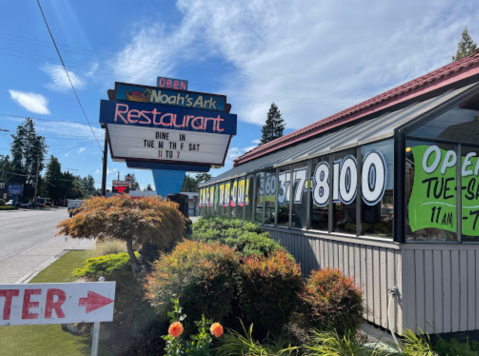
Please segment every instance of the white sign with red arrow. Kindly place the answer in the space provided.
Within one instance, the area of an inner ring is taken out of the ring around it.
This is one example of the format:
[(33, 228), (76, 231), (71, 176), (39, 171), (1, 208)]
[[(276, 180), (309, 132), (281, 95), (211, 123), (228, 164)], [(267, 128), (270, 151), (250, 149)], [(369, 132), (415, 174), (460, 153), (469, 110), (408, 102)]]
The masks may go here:
[(113, 320), (114, 303), (116, 282), (105, 282), (101, 283), (64, 283), (50, 284), (0, 285), (0, 326), (14, 325), (64, 324), (86, 322), (105, 322)]

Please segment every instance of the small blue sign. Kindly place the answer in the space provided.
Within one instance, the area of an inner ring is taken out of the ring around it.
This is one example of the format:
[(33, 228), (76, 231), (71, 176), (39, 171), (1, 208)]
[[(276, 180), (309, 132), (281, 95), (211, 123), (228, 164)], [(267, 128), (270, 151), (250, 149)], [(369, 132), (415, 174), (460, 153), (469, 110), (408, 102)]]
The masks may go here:
[(143, 103), (158, 104), (197, 109), (202, 109), (225, 112), (226, 104), (226, 96), (220, 95), (188, 91), (188, 92), (183, 91), (166, 89), (155, 87), (122, 83), (115, 83), (116, 100), (124, 100)]
[(158, 75), (157, 79), (157, 83), (158, 87), (163, 88), (173, 89), (184, 90), (188, 90), (188, 81), (186, 80), (171, 78), (163, 77), (159, 77)]
[(223, 112), (176, 107), (160, 105), (156, 105), (122, 101), (113, 101), (101, 100), (100, 111), (100, 123), (158, 128), (189, 131), (231, 135), (236, 135), (237, 129), (237, 115)]
[(9, 195), (22, 195), (23, 193), (23, 189), (24, 185), (22, 184), (11, 184), (8, 186), (8, 190), (7, 190)]

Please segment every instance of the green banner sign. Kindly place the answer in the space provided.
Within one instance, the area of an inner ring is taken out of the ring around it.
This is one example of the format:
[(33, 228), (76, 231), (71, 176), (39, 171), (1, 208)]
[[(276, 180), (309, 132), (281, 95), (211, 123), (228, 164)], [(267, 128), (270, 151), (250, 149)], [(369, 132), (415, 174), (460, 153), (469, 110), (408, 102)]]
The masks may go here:
[[(409, 204), (409, 220), (412, 231), (427, 228), (439, 228), (453, 232), (457, 232), (457, 195), (456, 172), (457, 156), (455, 150), (444, 150), (436, 146), (422, 146), (412, 148), (414, 159), (414, 182)], [(462, 234), (472, 236), (479, 236), (479, 186), (478, 182), (479, 160), (473, 152), (461, 158), (462, 186)]]

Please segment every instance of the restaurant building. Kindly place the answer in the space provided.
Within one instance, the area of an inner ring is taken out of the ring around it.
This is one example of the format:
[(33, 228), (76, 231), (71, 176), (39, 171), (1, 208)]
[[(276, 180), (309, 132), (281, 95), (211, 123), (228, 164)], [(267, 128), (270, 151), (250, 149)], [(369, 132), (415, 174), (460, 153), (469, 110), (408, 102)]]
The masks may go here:
[[(251, 150), (235, 160), (234, 167), (202, 185), (200, 192), (200, 215), (226, 216), (259, 223), (299, 261), (305, 277), (313, 269), (333, 267), (354, 278), (364, 291), (364, 302), (369, 310), (364, 317), (373, 323), (401, 334), (406, 330), (443, 333), (479, 330), (479, 49), (471, 55), (294, 132)], [(387, 323), (389, 300), (394, 286), (398, 292), (390, 307), (390, 328)]]

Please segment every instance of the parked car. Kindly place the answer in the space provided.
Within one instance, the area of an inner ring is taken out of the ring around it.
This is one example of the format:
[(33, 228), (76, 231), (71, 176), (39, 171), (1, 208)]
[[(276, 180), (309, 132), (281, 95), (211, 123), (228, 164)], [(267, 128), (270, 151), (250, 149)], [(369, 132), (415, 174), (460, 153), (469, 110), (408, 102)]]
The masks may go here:
[(30, 208), (32, 207), (32, 203), (28, 201), (29, 202), (26, 202), (20, 203), (20, 208)]
[(46, 205), (46, 198), (37, 197), (36, 202), (34, 205), (35, 208), (39, 207), (39, 208), (43, 209)]
[(68, 211), (70, 218), (76, 214), (80, 211), (81, 211), (81, 204), (85, 201), (83, 200), (69, 200), (68, 203), (67, 211)]

